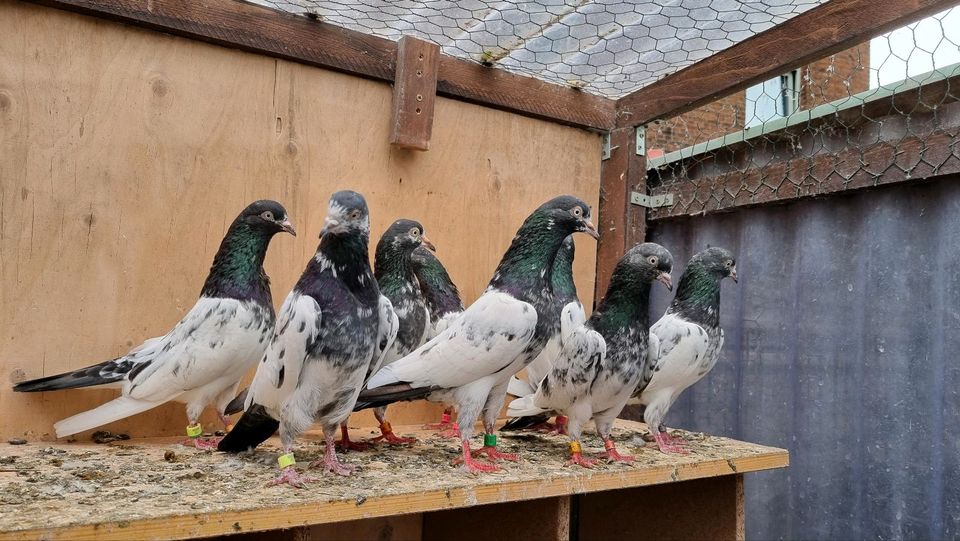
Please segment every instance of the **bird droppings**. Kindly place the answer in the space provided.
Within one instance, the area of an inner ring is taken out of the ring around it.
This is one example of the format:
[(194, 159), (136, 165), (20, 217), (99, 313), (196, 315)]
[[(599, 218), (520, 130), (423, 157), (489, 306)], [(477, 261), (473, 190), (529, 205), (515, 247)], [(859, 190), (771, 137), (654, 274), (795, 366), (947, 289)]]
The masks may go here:
[(20, 438), (12, 438), (8, 440), (8, 444), (17, 446), (21, 445), (25, 445), (28, 443), (26, 439)]
[[(177, 446), (171, 438), (140, 440), (102, 445), (84, 443), (21, 447), (0, 457), (0, 531), (44, 530), (84, 525), (125, 523), (135, 528), (137, 521), (184, 514), (203, 518), (207, 515), (332, 502), (348, 502), (352, 505), (376, 510), (378, 497), (432, 492), (446, 496), (445, 507), (489, 502), (490, 486), (501, 487), (506, 483), (525, 482), (535, 491), (551, 483), (562, 482), (574, 493), (589, 490), (586, 480), (612, 474), (615, 482), (627, 485), (626, 476), (633, 471), (657, 468), (683, 472), (679, 478), (691, 477), (684, 466), (719, 460), (725, 470), (730, 461), (781, 451), (717, 437), (671, 430), (672, 435), (687, 441), (690, 455), (665, 455), (642, 440), (640, 424), (619, 421), (612, 435), (623, 453), (637, 457), (634, 465), (598, 463), (593, 470), (563, 466), (567, 453), (566, 437), (501, 432), (498, 444), (502, 451), (520, 454), (521, 462), (500, 462), (500, 471), (473, 476), (450, 464), (458, 454), (459, 441), (404, 427), (394, 427), (398, 434), (418, 436), (420, 442), (412, 446), (377, 446), (366, 452), (353, 452), (342, 456), (345, 463), (359, 467), (354, 476), (342, 477), (309, 472), (322, 480), (303, 489), (267, 485), (277, 474), (276, 460), (280, 452), (279, 440), (272, 438), (255, 451), (233, 455), (200, 451), (188, 446)], [(298, 470), (324, 455), (321, 434), (310, 432), (295, 449)], [(587, 433), (583, 441), (585, 453), (596, 455), (604, 448), (595, 434)], [(496, 498), (507, 501), (511, 494), (495, 489)], [(227, 530), (240, 531), (241, 522), (226, 523)]]
[(130, 440), (130, 435), (120, 433), (116, 434), (103, 430), (94, 432), (91, 436), (91, 441), (98, 444), (103, 444), (118, 441)]

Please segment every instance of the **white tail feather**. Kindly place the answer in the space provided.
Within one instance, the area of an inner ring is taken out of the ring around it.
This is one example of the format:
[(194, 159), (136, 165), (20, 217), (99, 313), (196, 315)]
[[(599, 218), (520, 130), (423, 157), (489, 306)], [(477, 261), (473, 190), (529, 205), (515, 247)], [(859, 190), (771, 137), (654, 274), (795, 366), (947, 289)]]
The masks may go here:
[(507, 390), (508, 394), (518, 397), (522, 397), (533, 394), (537, 391), (528, 382), (521, 380), (515, 376), (512, 376), (508, 384), (508, 388)]
[(75, 415), (55, 423), (54, 427), (58, 437), (65, 437), (113, 422), (153, 408), (164, 403), (163, 401), (159, 402), (147, 401), (121, 396), (96, 408)]
[(508, 405), (507, 415), (511, 417), (519, 417), (530, 416), (548, 412), (549, 410), (541, 408), (535, 405), (534, 402), (535, 394), (531, 394), (514, 400)]

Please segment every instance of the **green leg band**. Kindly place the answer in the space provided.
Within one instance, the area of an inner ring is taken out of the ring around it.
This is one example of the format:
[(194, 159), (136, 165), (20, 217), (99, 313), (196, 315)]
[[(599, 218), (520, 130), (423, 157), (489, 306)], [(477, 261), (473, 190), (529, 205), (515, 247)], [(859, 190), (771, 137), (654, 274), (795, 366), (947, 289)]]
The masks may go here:
[(485, 434), (484, 439), (484, 446), (489, 447), (497, 447), (497, 436), (494, 434)]

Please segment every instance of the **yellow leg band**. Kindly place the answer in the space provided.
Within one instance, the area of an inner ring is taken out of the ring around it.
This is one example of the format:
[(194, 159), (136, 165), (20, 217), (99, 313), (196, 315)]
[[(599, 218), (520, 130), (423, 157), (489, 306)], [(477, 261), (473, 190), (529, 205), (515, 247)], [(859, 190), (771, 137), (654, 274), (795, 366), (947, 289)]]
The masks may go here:
[(278, 457), (278, 464), (281, 469), (291, 466), (295, 465), (296, 461), (293, 453), (286, 453)]
[(572, 453), (576, 454), (580, 454), (582, 453), (582, 449), (581, 444), (577, 441), (571, 441), (569, 445), (570, 445), (571, 454)]
[(195, 423), (197, 424), (190, 425), (186, 427), (186, 433), (188, 437), (192, 438), (196, 438), (202, 435), (203, 431), (202, 427), (200, 423)]

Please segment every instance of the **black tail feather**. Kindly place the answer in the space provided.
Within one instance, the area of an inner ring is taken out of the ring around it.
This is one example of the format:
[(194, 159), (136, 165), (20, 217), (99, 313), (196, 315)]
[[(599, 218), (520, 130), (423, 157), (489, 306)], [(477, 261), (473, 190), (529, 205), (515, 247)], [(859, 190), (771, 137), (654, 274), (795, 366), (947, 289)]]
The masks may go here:
[(526, 429), (547, 422), (550, 417), (549, 413), (535, 415), (512, 418), (505, 424), (501, 427), (500, 431), (516, 431)]
[(18, 383), (12, 389), (17, 392), (39, 392), (86, 387), (106, 384), (116, 382), (124, 379), (129, 369), (123, 371), (123, 363), (117, 363), (114, 359), (77, 370)]
[(241, 417), (233, 428), (218, 444), (218, 450), (231, 453), (236, 453), (251, 450), (266, 440), (278, 430), (280, 422), (269, 415), (263, 406), (253, 403)]
[(385, 406), (400, 401), (410, 401), (424, 398), (436, 390), (434, 387), (414, 388), (405, 383), (401, 383), (370, 389), (364, 389), (360, 394), (354, 407), (353, 411), (358, 411), (369, 408)]
[(228, 403), (224, 411), (225, 415), (231, 415), (243, 411), (246, 400), (249, 390), (248, 388), (242, 391), (233, 399)]

